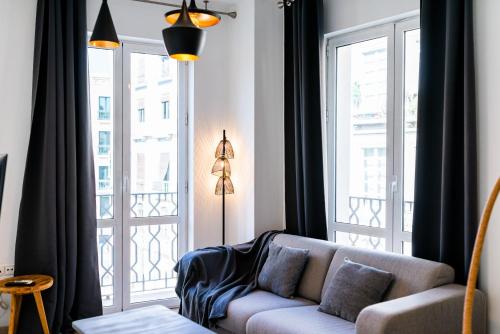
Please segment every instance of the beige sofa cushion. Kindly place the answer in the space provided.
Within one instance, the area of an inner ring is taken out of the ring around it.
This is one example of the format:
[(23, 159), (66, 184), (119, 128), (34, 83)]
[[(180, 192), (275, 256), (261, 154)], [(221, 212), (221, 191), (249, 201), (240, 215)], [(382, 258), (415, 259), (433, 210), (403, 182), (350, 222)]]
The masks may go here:
[(237, 299), (230, 302), (227, 313), (227, 317), (217, 322), (217, 325), (230, 332), (238, 334), (244, 334), (247, 321), (250, 317), (259, 312), (275, 309), (302, 306), (314, 304), (313, 302), (302, 298), (287, 299), (266, 291), (260, 290), (256, 290), (245, 296)]
[(318, 305), (298, 307), (272, 310), (255, 314), (247, 321), (246, 334), (303, 334), (307, 333), (322, 334), (355, 334), (355, 324), (351, 322), (317, 311)]
[(380, 269), (394, 274), (394, 280), (384, 300), (389, 300), (406, 296), (446, 284), (453, 283), (454, 279), (454, 272), (453, 268), (445, 264), (402, 255), (393, 253), (377, 251), (373, 251), (350, 247), (343, 247), (335, 253), (329, 269), (322, 292), (323, 297), (330, 281), (333, 277), (346, 258), (352, 261)]
[(331, 242), (285, 234), (280, 234), (275, 237), (274, 242), (280, 245), (298, 248), (309, 249), (309, 254), (308, 261), (305, 268), (298, 286), (296, 295), (311, 300), (313, 300), (319, 303), (321, 299), (323, 283), (334, 254), (340, 246)]

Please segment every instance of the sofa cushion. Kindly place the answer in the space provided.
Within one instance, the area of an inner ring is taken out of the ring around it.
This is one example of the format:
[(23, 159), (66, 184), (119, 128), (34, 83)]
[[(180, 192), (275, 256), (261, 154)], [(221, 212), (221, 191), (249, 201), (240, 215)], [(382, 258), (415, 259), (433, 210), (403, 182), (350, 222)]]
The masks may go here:
[(273, 243), (271, 243), (269, 247), (269, 254), (263, 267), (258, 277), (259, 288), (275, 293), (282, 297), (289, 298), (294, 296), (297, 286), (307, 261), (309, 250), (283, 246)]
[(319, 311), (340, 317), (351, 322), (355, 322), (361, 310), (368, 306), (381, 302), (393, 278), (391, 273), (368, 266), (348, 261), (346, 261), (339, 269), (331, 281), (320, 304)]
[(341, 246), (327, 241), (285, 234), (279, 234), (274, 239), (274, 243), (285, 246), (305, 249), (309, 249), (309, 257), (297, 289), (296, 295), (319, 303), (321, 299), (323, 284), (329, 267), (334, 254)]
[(247, 321), (250, 317), (259, 312), (275, 309), (310, 305), (314, 304), (314, 302), (301, 298), (287, 299), (266, 291), (256, 290), (245, 296), (231, 301), (228, 307), (226, 318), (218, 321), (217, 325), (228, 331), (238, 334), (243, 334), (245, 331)]
[(454, 279), (454, 269), (445, 264), (393, 253), (378, 251), (372, 251), (358, 248), (348, 247), (343, 247), (335, 253), (329, 269), (322, 292), (323, 297), (332, 278), (343, 263), (345, 258), (349, 258), (351, 261), (359, 263), (392, 273), (394, 276), (394, 281), (383, 300), (389, 300), (406, 296), (446, 284), (453, 283)]
[(246, 334), (302, 334), (306, 333), (323, 334), (355, 334), (355, 324), (337, 317), (332, 316), (318, 311), (318, 305), (308, 306), (271, 310), (255, 314), (247, 321)]

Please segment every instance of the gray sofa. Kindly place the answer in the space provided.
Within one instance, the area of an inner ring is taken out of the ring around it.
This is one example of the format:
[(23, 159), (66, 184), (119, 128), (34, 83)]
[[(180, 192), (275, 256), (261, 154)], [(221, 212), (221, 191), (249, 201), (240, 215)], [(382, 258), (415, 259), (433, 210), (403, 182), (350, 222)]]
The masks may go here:
[[(449, 265), (386, 252), (378, 252), (340, 246), (334, 243), (296, 236), (282, 234), (275, 237), (274, 242), (281, 245), (306, 249), (310, 250), (308, 262), (296, 292), (296, 297), (292, 299), (283, 298), (267, 291), (257, 290), (244, 297), (232, 301), (229, 305), (227, 318), (218, 322), (217, 332), (223, 334), (231, 333), (238, 334), (318, 334), (322, 333), (337, 334), (368, 334), (391, 333), (398, 334), (461, 333), (462, 312), (465, 289), (462, 285), (453, 284), (454, 278), (454, 271)], [(360, 263), (393, 273), (395, 279), (383, 302), (364, 308), (354, 323), (317, 311), (319, 304), (328, 284), (345, 258)], [(486, 299), (483, 293), (477, 291), (475, 299), (473, 330), (475, 334), (486, 333)]]

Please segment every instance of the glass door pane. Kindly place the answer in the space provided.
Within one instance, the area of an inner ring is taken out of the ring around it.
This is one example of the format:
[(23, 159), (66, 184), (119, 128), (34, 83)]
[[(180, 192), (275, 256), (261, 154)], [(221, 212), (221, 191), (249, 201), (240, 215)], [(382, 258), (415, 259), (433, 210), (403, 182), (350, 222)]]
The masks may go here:
[[(336, 51), (337, 62), (336, 73), (336, 112), (335, 159), (336, 177), (335, 216), (336, 222), (378, 228), (386, 228), (386, 176), (387, 154), (387, 115), (388, 41), (387, 36), (339, 47)], [(370, 237), (359, 234), (337, 232), (337, 242), (353, 245), (381, 249), (385, 248), (385, 239), (381, 237)]]
[(113, 179), (114, 175), (114, 147), (113, 143), (114, 133), (114, 100), (114, 52), (110, 50), (89, 48), (88, 52), (89, 66), (89, 104), (91, 115), (92, 134), (96, 183), (96, 204), (98, 224), (97, 237), (98, 243), (99, 269), (101, 290), (104, 306), (114, 306), (114, 279), (115, 275), (114, 256), (114, 236), (115, 200)]
[[(178, 90), (177, 63), (164, 56), (139, 53), (131, 53), (131, 60), (131, 136), (130, 140), (131, 146), (131, 168), (130, 185), (131, 189), (130, 206), (130, 217), (137, 218), (167, 216), (177, 216), (178, 188), (178, 116)], [(168, 104), (168, 113), (165, 109)]]
[(416, 152), (416, 138), (417, 116), (418, 92), (419, 70), (420, 44), (420, 29), (406, 31), (404, 37), (404, 116), (404, 156), (403, 205), (403, 231), (412, 232), (414, 193), (415, 164)]
[(130, 57), (130, 138), (126, 139), (129, 143), (130, 173), (128, 225), (127, 234), (129, 238), (129, 273), (130, 303), (136, 303), (175, 297), (174, 289), (177, 275), (173, 270), (178, 257), (179, 191), (179, 134), (178, 63), (163, 55), (131, 51), (126, 57)]

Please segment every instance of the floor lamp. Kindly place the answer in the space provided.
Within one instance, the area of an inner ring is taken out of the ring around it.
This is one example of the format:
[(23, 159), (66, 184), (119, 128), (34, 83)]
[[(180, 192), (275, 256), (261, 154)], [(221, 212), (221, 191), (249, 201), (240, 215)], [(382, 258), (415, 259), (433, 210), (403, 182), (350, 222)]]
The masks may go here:
[(234, 158), (234, 151), (231, 143), (227, 140), (226, 136), (226, 132), (227, 131), (223, 130), (223, 137), (217, 147), (215, 154), (216, 160), (212, 168), (212, 174), (219, 177), (218, 181), (216, 185), (215, 194), (222, 196), (222, 244), (225, 245), (225, 194), (234, 194), (234, 188), (232, 182), (230, 178), (231, 174), (231, 170), (229, 160)]
[(467, 284), (463, 315), (463, 327), (462, 334), (472, 334), (472, 319), (474, 296), (476, 287), (479, 268), (481, 255), (487, 230), (487, 229), (495, 202), (500, 192), (500, 178), (498, 178), (489, 196), (482, 214), (480, 223), (476, 237), (469, 273)]

